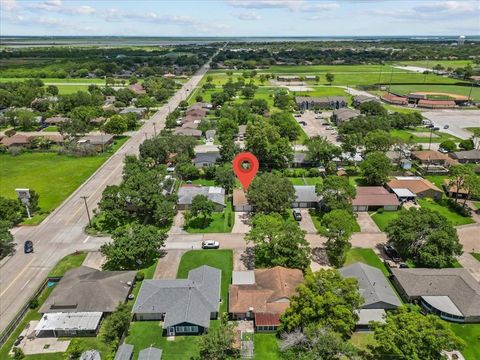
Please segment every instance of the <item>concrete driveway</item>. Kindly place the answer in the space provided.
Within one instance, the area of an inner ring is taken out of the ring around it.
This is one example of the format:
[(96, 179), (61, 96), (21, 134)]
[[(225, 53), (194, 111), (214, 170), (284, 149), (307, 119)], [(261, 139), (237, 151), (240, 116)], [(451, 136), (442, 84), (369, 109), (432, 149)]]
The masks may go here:
[(168, 232), (169, 236), (171, 234), (187, 234), (187, 233), (183, 228), (185, 221), (184, 215), (182, 211), (178, 211), (173, 220), (173, 224)]
[[(463, 139), (469, 139), (473, 134), (464, 128), (476, 127), (480, 127), (480, 110), (470, 110), (466, 111), (452, 110), (442, 110), (440, 111), (430, 111), (424, 112), (421, 114), (431, 121), (434, 125), (439, 127), (441, 131)], [(449, 125), (449, 129), (443, 129), (444, 125)]]
[(250, 231), (251, 227), (250, 222), (250, 214), (247, 212), (234, 212), (235, 220), (232, 230), (232, 233), (239, 234), (245, 234)]
[(178, 269), (179, 264), (182, 256), (185, 252), (185, 250), (167, 250), (163, 256), (159, 260), (154, 274), (153, 279), (176, 279), (176, 276)]
[(377, 225), (376, 224), (368, 213), (369, 212), (358, 212), (357, 214), (356, 212), (357, 218), (357, 222), (359, 225), (362, 233), (377, 233), (381, 232)]
[(309, 234), (316, 234), (317, 230), (314, 225), (313, 221), (308, 210), (309, 209), (301, 209), (302, 220), (299, 223), (300, 228), (305, 231)]
[(82, 264), (82, 266), (85, 266), (100, 270), (102, 269), (102, 265), (105, 263), (106, 259), (99, 251), (91, 251), (93, 252), (88, 252), (88, 253), (85, 259)]

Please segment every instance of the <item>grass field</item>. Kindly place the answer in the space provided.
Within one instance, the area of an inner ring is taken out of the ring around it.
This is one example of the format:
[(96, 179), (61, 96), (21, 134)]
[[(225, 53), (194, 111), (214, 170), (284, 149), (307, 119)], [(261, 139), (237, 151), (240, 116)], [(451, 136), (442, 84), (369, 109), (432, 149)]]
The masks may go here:
[(348, 265), (357, 262), (361, 262), (366, 264), (377, 268), (381, 270), (384, 275), (388, 277), (389, 273), (387, 269), (381, 260), (373, 250), (368, 248), (352, 248), (348, 251), (346, 260), (345, 265)]
[[(77, 83), (100, 84), (105, 84), (105, 80), (103, 79), (80, 78), (38, 78), (44, 83), (50, 84), (61, 83), (73, 83), (71, 84)], [(32, 78), (10, 78), (0, 77), (0, 82), (15, 82), (24, 81)]]
[(277, 338), (275, 333), (254, 333), (254, 360), (280, 360), (280, 352)]
[(386, 227), (388, 226), (389, 222), (397, 218), (398, 218), (399, 212), (397, 211), (384, 211), (380, 213), (378, 212), (372, 213), (371, 216), (374, 221), (379, 228), (382, 232), (385, 231)]
[(322, 178), (320, 177), (303, 177), (305, 178), (299, 177), (288, 177), (289, 181), (294, 185), (313, 185), (322, 184), (323, 182)]
[(466, 86), (459, 86), (454, 83), (436, 84), (423, 84), (404, 84), (403, 85), (395, 84), (390, 87), (391, 91), (397, 93), (403, 94), (407, 94), (413, 92), (420, 92), (424, 91), (433, 92), (437, 92), (450, 93), (468, 96), (470, 95), (472, 97), (476, 100), (480, 100), (480, 87), (471, 87), (470, 83), (466, 83), (465, 82)]
[(424, 208), (428, 208), (438, 212), (444, 216), (455, 226), (470, 224), (474, 222), (470, 217), (465, 217), (449, 209), (447, 205), (447, 200), (443, 199), (437, 202), (430, 199), (418, 199), (418, 203)]
[(398, 65), (405, 66), (414, 66), (428, 68), (432, 69), (435, 65), (440, 64), (446, 68), (451, 67), (453, 68), (464, 67), (468, 65), (472, 65), (472, 61), (468, 60), (437, 60), (434, 59), (430, 60), (421, 60), (403, 61), (399, 62)]
[[(399, 130), (395, 129), (390, 131), (390, 134), (394, 137), (401, 139), (405, 141), (410, 141), (416, 143), (429, 143), (430, 139), (429, 135), (424, 137), (423, 134), (421, 137), (416, 134), (421, 133), (429, 133), (429, 129), (422, 127), (415, 128), (406, 130)], [(446, 140), (452, 140), (456, 142), (461, 141), (461, 139), (449, 134), (438, 131), (433, 131), (432, 136), (431, 143), (440, 143)]]
[(64, 275), (67, 271), (77, 267), (81, 266), (87, 255), (87, 252), (79, 252), (72, 254), (68, 255), (58, 262), (52, 271), (48, 275), (48, 277), (60, 277)]
[(466, 360), (476, 360), (480, 359), (480, 324), (460, 324), (448, 323), (457, 336), (461, 337), (467, 344), (466, 348), (461, 351), (464, 356)]
[(471, 255), (477, 259), (479, 262), (480, 260), (480, 253), (471, 253)]
[(85, 93), (88, 89), (88, 85), (77, 85), (73, 84), (71, 85), (56, 85), (58, 88), (60, 96), (61, 95), (71, 94), (75, 93), (79, 91), (85, 91)]
[[(234, 223), (234, 219), (231, 202), (228, 200), (224, 211), (220, 212), (216, 212), (212, 213), (211, 218), (207, 218), (206, 221), (200, 216), (192, 218), (189, 222), (185, 227), (185, 230), (190, 233), (227, 233), (231, 232)], [(230, 218), (230, 225), (229, 222), (229, 216)]]
[(105, 153), (90, 157), (76, 157), (64, 155), (59, 155), (54, 152), (42, 153), (38, 152), (26, 153), (16, 156), (12, 156), (8, 154), (0, 154), (0, 161), (2, 165), (0, 168), (0, 195), (10, 198), (16, 198), (15, 188), (29, 188), (34, 190), (40, 195), (39, 204), (42, 212), (47, 213), (52, 211), (59, 205), (79, 186), (109, 157), (128, 139), (125, 137), (117, 140), (115, 145)]

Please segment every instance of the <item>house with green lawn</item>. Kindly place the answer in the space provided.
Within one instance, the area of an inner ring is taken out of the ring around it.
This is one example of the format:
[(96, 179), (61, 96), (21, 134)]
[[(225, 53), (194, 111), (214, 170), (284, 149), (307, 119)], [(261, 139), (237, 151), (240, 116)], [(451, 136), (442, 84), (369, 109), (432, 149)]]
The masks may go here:
[(215, 211), (220, 212), (224, 209), (226, 205), (225, 200), (225, 189), (220, 187), (212, 186), (204, 186), (191, 184), (187, 184), (180, 187), (178, 193), (177, 210), (185, 210), (190, 209), (193, 199), (198, 195), (203, 195), (213, 202), (215, 206)]
[(141, 321), (150, 320), (158, 320), (163, 321), (163, 328), (166, 336), (185, 335), (199, 335), (209, 328), (211, 319), (217, 319), (221, 300), (220, 290), (221, 282), (221, 270), (205, 265), (189, 271), (187, 279), (165, 280), (144, 280), (132, 310), (135, 320)]

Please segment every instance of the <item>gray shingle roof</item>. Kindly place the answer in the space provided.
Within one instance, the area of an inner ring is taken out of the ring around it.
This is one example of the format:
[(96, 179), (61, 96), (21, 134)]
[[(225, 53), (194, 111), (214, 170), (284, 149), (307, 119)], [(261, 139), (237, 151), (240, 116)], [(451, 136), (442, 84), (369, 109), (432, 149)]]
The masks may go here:
[(188, 185), (179, 187), (178, 196), (178, 204), (183, 205), (191, 205), (194, 197), (198, 195), (205, 195), (209, 199), (215, 203), (220, 205), (225, 206), (225, 191), (222, 187), (206, 186), (201, 186)]
[(480, 283), (465, 269), (457, 268), (431, 269), (418, 268), (414, 269), (392, 269), (392, 273), (407, 295), (409, 297), (432, 296), (448, 296), (465, 317), (474, 316), (480, 316)]
[(150, 347), (145, 349), (144, 349), (139, 352), (138, 360), (160, 360), (162, 357), (163, 350), (154, 347)]
[(337, 118), (337, 120), (343, 121), (356, 117), (360, 115), (360, 111), (347, 108), (343, 108), (341, 109), (337, 109), (333, 111), (333, 115)]
[(119, 303), (125, 301), (131, 288), (131, 284), (134, 280), (136, 273), (135, 271), (102, 271), (81, 265), (80, 267), (67, 271), (40, 309), (39, 313), (64, 312), (113, 312)]
[(205, 152), (203, 153), (196, 153), (194, 160), (193, 158), (193, 163), (196, 164), (215, 164), (220, 157), (221, 157), (219, 153), (217, 152)]
[(358, 262), (339, 269), (339, 271), (344, 277), (357, 279), (359, 287), (360, 293), (364, 299), (363, 309), (391, 309), (401, 305), (401, 302), (393, 290), (388, 281), (379, 269), (363, 263)]
[(451, 154), (453, 158), (461, 160), (463, 159), (470, 160), (479, 160), (480, 158), (480, 150), (476, 149), (473, 150), (453, 152), (452, 154)]
[(124, 344), (120, 345), (116, 353), (114, 360), (131, 360), (133, 352), (134, 346), (129, 344)]
[(132, 310), (134, 314), (150, 313), (165, 314), (164, 323), (164, 328), (186, 322), (208, 328), (210, 319), (210, 314), (218, 311), (220, 300), (220, 292), (221, 272), (219, 269), (204, 265), (190, 271), (188, 275), (188, 279), (166, 280), (144, 280), (136, 301)]
[(319, 198), (315, 190), (315, 186), (311, 185), (297, 185), (299, 186), (294, 186), (296, 199), (295, 202), (315, 202), (319, 201)]

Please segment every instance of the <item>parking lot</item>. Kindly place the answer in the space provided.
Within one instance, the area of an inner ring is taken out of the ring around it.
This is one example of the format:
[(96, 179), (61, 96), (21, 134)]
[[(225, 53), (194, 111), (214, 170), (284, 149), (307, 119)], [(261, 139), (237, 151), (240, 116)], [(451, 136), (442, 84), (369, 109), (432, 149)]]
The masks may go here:
[[(336, 139), (337, 135), (335, 130), (326, 130), (331, 125), (325, 125), (329, 120), (332, 114), (332, 111), (324, 111), (320, 114), (316, 114), (312, 111), (306, 111), (298, 117), (295, 117), (296, 119), (301, 125), (308, 137), (320, 136), (325, 137), (332, 143), (339, 146), (341, 144)], [(302, 124), (304, 121), (305, 125)]]
[[(421, 113), (428, 119), (431, 120), (433, 124), (441, 129), (441, 131), (463, 139), (469, 139), (473, 134), (464, 128), (476, 127), (480, 127), (480, 110), (443, 110), (441, 111), (429, 111)], [(444, 125), (448, 125), (449, 129), (444, 129)]]

